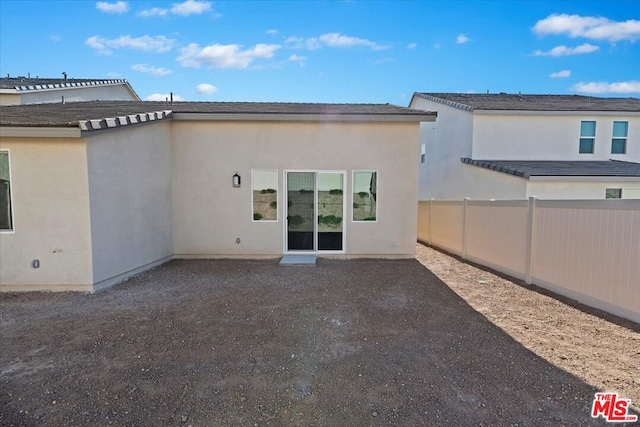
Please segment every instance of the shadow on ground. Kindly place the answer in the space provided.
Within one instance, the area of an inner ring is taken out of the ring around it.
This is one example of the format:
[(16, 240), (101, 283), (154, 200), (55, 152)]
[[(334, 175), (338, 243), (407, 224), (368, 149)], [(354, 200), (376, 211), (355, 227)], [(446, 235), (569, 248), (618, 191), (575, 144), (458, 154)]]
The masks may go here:
[(356, 426), (365, 425), (599, 425), (605, 422), (589, 418), (595, 389), (531, 353), (471, 308), (435, 276), (415, 260), (319, 261), (318, 266), (277, 266), (277, 261), (175, 260), (101, 293), (91, 295), (33, 293), (1, 296), (0, 415), (1, 425), (296, 425)]

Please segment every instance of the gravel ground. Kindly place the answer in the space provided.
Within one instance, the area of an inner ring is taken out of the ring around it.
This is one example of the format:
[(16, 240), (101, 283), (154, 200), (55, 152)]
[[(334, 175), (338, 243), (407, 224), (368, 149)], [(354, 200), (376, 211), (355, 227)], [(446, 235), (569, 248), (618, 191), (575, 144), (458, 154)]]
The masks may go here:
[(612, 391), (632, 400), (632, 405), (636, 411), (640, 410), (640, 324), (612, 316), (550, 293), (535, 286), (528, 286), (523, 282), (489, 272), (429, 247), (418, 245), (416, 258), (475, 309), (527, 348), (554, 365), (569, 372), (602, 391)]
[(532, 352), (469, 305), (417, 260), (319, 261), (318, 266), (281, 267), (274, 261), (214, 260), (176, 260), (94, 295), (33, 293), (0, 295), (0, 425), (74, 426), (95, 425), (289, 426), (434, 425), (510, 425), (533, 426), (558, 425), (604, 425), (588, 416), (596, 387)]

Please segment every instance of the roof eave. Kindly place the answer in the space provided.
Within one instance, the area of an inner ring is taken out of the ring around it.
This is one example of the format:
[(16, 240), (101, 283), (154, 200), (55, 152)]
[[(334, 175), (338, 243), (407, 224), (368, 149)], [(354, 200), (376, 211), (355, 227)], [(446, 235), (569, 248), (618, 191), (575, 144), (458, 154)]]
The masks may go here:
[(199, 113), (175, 112), (174, 115), (175, 120), (196, 121), (306, 121), (329, 122), (434, 122), (437, 116), (437, 112), (432, 112), (421, 114), (318, 114), (282, 113)]

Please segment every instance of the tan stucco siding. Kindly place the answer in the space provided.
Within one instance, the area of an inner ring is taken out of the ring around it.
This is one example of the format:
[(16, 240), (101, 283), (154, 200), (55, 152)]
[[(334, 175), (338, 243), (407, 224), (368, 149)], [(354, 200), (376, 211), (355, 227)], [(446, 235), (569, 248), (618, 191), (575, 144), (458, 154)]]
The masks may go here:
[[(0, 138), (0, 150), (9, 149), (10, 157), (14, 228), (13, 232), (1, 232), (0, 237), (0, 286), (3, 291), (14, 290), (92, 290), (92, 276), (90, 223), (89, 216), (89, 193), (87, 183), (86, 143), (80, 139), (50, 139)], [(31, 262), (35, 259), (39, 260), (40, 268), (32, 268)]]
[(94, 282), (98, 283), (163, 259), (172, 255), (171, 180), (170, 123), (154, 123), (111, 131), (88, 138), (87, 151), (89, 178)]
[(0, 105), (16, 105), (21, 103), (21, 99), (19, 94), (1, 93), (0, 94)]
[[(390, 255), (411, 256), (415, 251), (416, 229), (417, 176), (419, 123), (328, 123), (306, 122), (205, 122), (173, 120), (172, 127), (173, 188), (173, 231), (174, 253), (178, 256), (220, 256), (281, 255), (283, 251), (284, 222), (283, 217), (283, 170), (334, 170), (346, 172), (346, 254), (355, 256), (372, 255)], [(352, 171), (358, 169), (379, 171), (379, 188), (378, 223), (352, 223), (350, 218)], [(278, 222), (251, 222), (251, 169), (277, 169), (279, 175)], [(237, 171), (243, 178), (242, 188), (232, 188), (232, 175)]]

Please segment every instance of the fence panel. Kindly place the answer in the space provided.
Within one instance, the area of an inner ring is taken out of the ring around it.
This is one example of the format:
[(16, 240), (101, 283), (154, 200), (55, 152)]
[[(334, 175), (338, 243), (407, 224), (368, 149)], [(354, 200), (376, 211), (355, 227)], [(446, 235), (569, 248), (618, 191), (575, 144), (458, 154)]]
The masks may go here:
[(466, 257), (470, 260), (490, 267), (521, 279), (525, 278), (527, 263), (527, 225), (528, 201), (468, 201), (466, 217)]
[(533, 282), (549, 289), (577, 299), (585, 303), (628, 317), (630, 313), (637, 313), (640, 319), (640, 203), (635, 201), (554, 201), (538, 201), (536, 212), (536, 231), (533, 258)]
[(463, 209), (463, 202), (459, 201), (432, 201), (430, 224), (431, 224), (430, 237), (432, 244), (442, 248), (456, 255), (462, 255), (463, 243), (462, 237), (463, 229), (462, 225)]
[(532, 283), (575, 299), (581, 302), (640, 323), (640, 200), (576, 200), (468, 201), (435, 201), (419, 203), (418, 235), (421, 240), (478, 263), (521, 279), (530, 278)]

